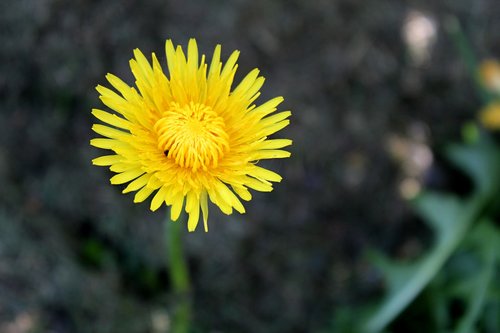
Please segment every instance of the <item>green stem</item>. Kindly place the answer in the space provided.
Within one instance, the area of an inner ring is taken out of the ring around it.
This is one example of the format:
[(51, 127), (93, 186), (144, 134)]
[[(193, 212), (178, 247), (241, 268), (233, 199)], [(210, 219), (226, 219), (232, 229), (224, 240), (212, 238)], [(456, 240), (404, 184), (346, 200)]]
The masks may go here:
[(483, 103), (487, 104), (491, 99), (491, 95), (483, 86), (477, 69), (478, 67), (478, 63), (472, 48), (470, 45), (468, 40), (462, 30), (459, 22), (457, 18), (453, 16), (447, 18), (445, 23), (445, 27), (461, 57), (465, 64), (470, 74), (474, 81), (477, 92), (481, 99)]
[(179, 222), (172, 222), (169, 218), (165, 222), (165, 232), (169, 272), (170, 279), (176, 303), (173, 314), (172, 323), (172, 332), (184, 333), (188, 333), (191, 314), (191, 302), (190, 295), (191, 287), (189, 273), (183, 248), (182, 235), (183, 225)]

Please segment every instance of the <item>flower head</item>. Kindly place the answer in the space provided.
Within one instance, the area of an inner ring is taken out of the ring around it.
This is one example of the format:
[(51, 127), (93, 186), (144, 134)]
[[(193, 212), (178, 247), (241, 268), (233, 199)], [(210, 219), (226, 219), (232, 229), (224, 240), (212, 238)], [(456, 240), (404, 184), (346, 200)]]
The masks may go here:
[(479, 118), (484, 127), (492, 130), (496, 130), (500, 129), (500, 102), (494, 101), (485, 106), (480, 112)]
[(496, 92), (500, 92), (500, 65), (497, 61), (492, 59), (488, 59), (481, 62), (479, 69), (479, 77), (484, 87), (491, 91)]
[(141, 202), (152, 196), (150, 208), (156, 211), (164, 202), (171, 207), (171, 220), (177, 220), (183, 207), (189, 216), (187, 229), (194, 231), (198, 223), (201, 209), (206, 232), (209, 200), (227, 214), (231, 214), (234, 209), (243, 214), (245, 210), (240, 199), (247, 201), (252, 197), (249, 189), (266, 192), (272, 190), (272, 182), (279, 182), (282, 178), (276, 173), (256, 165), (259, 160), (290, 157), (290, 153), (280, 149), (290, 145), (293, 141), (286, 139), (268, 139), (270, 135), (289, 125), (290, 111), (275, 112), (278, 105), (283, 101), (283, 97), (276, 97), (258, 106), (254, 103), (264, 82), (257, 69), (253, 70), (231, 91), (232, 84), (237, 67), (238, 51), (234, 51), (224, 66), (220, 60), (221, 46), (216, 46), (209, 67), (204, 56), (199, 57), (196, 41), (191, 38), (185, 55), (181, 46), (174, 47), (170, 40), (166, 40), (166, 54), (169, 76), (165, 74), (154, 52), (151, 64), (138, 49), (134, 50), (134, 59), (129, 61), (137, 89), (128, 85), (112, 74), (107, 74), (106, 79), (118, 93), (103, 86), (97, 86), (101, 101), (114, 112), (93, 109), (92, 114), (106, 125), (94, 124), (92, 129), (105, 138), (91, 139), (91, 146), (111, 150), (113, 154), (94, 158), (93, 165), (108, 166), (115, 174), (111, 179), (112, 184), (128, 184), (122, 193), (135, 192), (134, 202)]

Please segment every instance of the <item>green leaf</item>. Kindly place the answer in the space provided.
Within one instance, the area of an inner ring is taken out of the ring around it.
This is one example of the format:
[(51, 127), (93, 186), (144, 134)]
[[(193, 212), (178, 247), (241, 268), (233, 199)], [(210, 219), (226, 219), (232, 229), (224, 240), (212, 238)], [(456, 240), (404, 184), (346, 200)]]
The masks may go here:
[(490, 195), (494, 193), (500, 183), (500, 154), (498, 148), (494, 146), (484, 134), (477, 143), (472, 145), (450, 145), (446, 151), (447, 155), (456, 165), (470, 176), (475, 185), (478, 192), (486, 195)]
[(438, 238), (447, 237), (456, 225), (464, 213), (465, 205), (459, 198), (452, 195), (433, 192), (428, 191), (423, 193), (414, 200), (414, 207), (424, 219), (424, 220), (435, 232)]
[(495, 270), (494, 271), (496, 259), (498, 254), (496, 250), (496, 242), (499, 238), (497, 229), (488, 221), (485, 221), (476, 227), (473, 234), (477, 240), (477, 244), (480, 248), (480, 253), (483, 263), (480, 270), (472, 280), (473, 284), (469, 290), (467, 300), (467, 309), (464, 315), (460, 321), (457, 328), (456, 333), (467, 333), (475, 330), (475, 325), (485, 305), (487, 298), (487, 292), (493, 281)]
[[(434, 229), (437, 235), (435, 244), (428, 254), (414, 264), (410, 265), (393, 262), (378, 259), (378, 263), (382, 263), (381, 270), (385, 274), (388, 285), (388, 294), (376, 313), (368, 320), (362, 330), (367, 333), (380, 332), (398, 315), (409, 305), (422, 290), (436, 275), (464, 237), (469, 227), (476, 218), (483, 204), (482, 198), (478, 196), (464, 202), (450, 195), (425, 192), (415, 200), (415, 207)], [(390, 277), (393, 273), (397, 277)]]
[(382, 273), (386, 279), (387, 285), (388, 293), (391, 294), (395, 293), (402, 288), (411, 277), (414, 273), (418, 267), (419, 263), (396, 262), (390, 259), (381, 253), (376, 251), (373, 251), (368, 253), (367, 257)]
[[(495, 197), (500, 184), (500, 152), (487, 135), (481, 132), (478, 140), (472, 144), (466, 145), (453, 145), (448, 147), (447, 156), (472, 179), (476, 188), (468, 199), (461, 199), (453, 195), (425, 192), (414, 201), (415, 208), (435, 232), (435, 244), (427, 254), (414, 263), (410, 264), (392, 261), (380, 255), (372, 257), (386, 278), (388, 291), (385, 299), (377, 310), (366, 322), (362, 328), (363, 332), (372, 333), (381, 331), (406, 308), (437, 274), (467, 234), (472, 224), (478, 219), (485, 208)], [(476, 300), (469, 313), (468, 318), (476, 319), (478, 305)], [(461, 327), (469, 328), (471, 319), (467, 320)]]

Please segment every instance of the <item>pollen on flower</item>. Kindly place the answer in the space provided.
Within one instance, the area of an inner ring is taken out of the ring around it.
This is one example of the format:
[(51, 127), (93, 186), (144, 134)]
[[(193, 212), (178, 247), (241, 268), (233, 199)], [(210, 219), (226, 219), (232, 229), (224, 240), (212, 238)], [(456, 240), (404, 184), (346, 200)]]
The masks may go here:
[(208, 230), (208, 200), (218, 206), (223, 213), (230, 214), (235, 210), (243, 214), (246, 210), (240, 200), (249, 201), (252, 197), (250, 190), (269, 192), (273, 189), (272, 183), (281, 181), (280, 175), (257, 165), (259, 160), (290, 157), (290, 152), (281, 149), (292, 144), (292, 140), (268, 138), (289, 124), (290, 111), (275, 112), (284, 98), (277, 97), (259, 105), (254, 104), (265, 80), (255, 68), (233, 89), (233, 81), (236, 71), (239, 52), (233, 51), (224, 66), (220, 60), (221, 46), (216, 46), (209, 66), (205, 62), (205, 55), (199, 57), (196, 40), (190, 39), (186, 55), (180, 46), (175, 47), (169, 39), (165, 46), (168, 70), (168, 77), (153, 52), (151, 64), (137, 48), (130, 63), (136, 87), (131, 87), (116, 76), (109, 74), (105, 77), (117, 92), (99, 85), (97, 89), (101, 100), (112, 112), (93, 109), (92, 114), (106, 125), (96, 124), (91, 128), (103, 137), (91, 139), (91, 145), (101, 149), (110, 150), (111, 154), (95, 158), (92, 163), (99, 166), (107, 166), (116, 174), (110, 180), (113, 185), (127, 184), (122, 193), (136, 192), (133, 201), (139, 203), (152, 196), (150, 207), (154, 212), (164, 204), (171, 207), (170, 216), (173, 221), (177, 220), (183, 208), (189, 216), (187, 223), (189, 231), (194, 231), (202, 214), (205, 232)]
[(172, 103), (170, 109), (166, 111), (160, 119), (155, 123), (154, 128), (158, 136), (158, 148), (163, 151), (168, 151), (167, 157), (173, 159), (178, 166), (185, 168), (190, 168), (194, 172), (201, 168), (205, 171), (209, 168), (213, 168), (217, 167), (218, 161), (223, 157), (225, 152), (229, 149), (228, 136), (225, 130), (225, 126), (224, 119), (221, 117), (209, 107), (198, 103), (191, 103), (182, 106), (177, 103)]

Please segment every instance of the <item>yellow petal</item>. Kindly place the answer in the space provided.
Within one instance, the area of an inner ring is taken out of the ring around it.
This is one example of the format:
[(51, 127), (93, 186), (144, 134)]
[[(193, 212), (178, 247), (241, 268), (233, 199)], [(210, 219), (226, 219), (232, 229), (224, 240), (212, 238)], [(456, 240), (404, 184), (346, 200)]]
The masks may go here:
[(258, 151), (252, 155), (252, 160), (270, 159), (281, 158), (286, 158), (291, 156), (291, 153), (283, 150), (262, 150)]
[(257, 69), (253, 69), (240, 83), (235, 89), (234, 88), (233, 94), (237, 95), (238, 94), (242, 94), (242, 95), (250, 89), (255, 82), (259, 74), (259, 70)]
[(165, 50), (168, 66), (169, 69), (174, 67), (174, 64), (170, 62), (175, 59), (175, 49), (173, 45), (172, 40), (168, 39), (167, 38), (165, 45)]
[(177, 195), (173, 201), (172, 203), (171, 210), (171, 220), (176, 222), (179, 217), (183, 207), (184, 203), (184, 196), (182, 195)]
[(223, 70), (222, 68), (221, 78), (223, 78), (230, 75), (230, 74), (237, 66), (236, 62), (239, 56), (240, 52), (238, 51), (234, 51), (230, 56), (226, 63), (225, 64)]
[(195, 78), (196, 76), (196, 72), (198, 68), (198, 51), (197, 44), (195, 39), (191, 38), (189, 41), (188, 45), (187, 68), (191, 77)]
[(109, 127), (104, 125), (99, 124), (95, 124), (92, 126), (92, 130), (97, 133), (103, 136), (114, 139), (118, 139), (123, 140), (127, 138), (127, 136), (130, 136), (130, 134), (126, 132)]
[(95, 147), (105, 149), (112, 149), (120, 145), (124, 145), (121, 142), (113, 139), (97, 138), (96, 139), (92, 139), (90, 140), (90, 144)]
[(244, 96), (244, 98), (248, 98), (248, 103), (247, 105), (251, 104), (256, 98), (260, 96), (259, 90), (263, 85), (265, 80), (264, 77), (258, 77), (253, 84), (246, 92)]
[(138, 191), (134, 197), (134, 203), (138, 203), (142, 202), (149, 197), (154, 190), (154, 189), (149, 188), (146, 186), (144, 187)]
[(280, 112), (271, 116), (269, 116), (261, 120), (260, 123), (263, 126), (269, 126), (275, 124), (276, 124), (287, 118), (291, 115), (291, 112), (289, 111), (282, 111), (284, 112)]
[(127, 163), (121, 162), (123, 163), (116, 163), (112, 165), (109, 169), (110, 169), (110, 171), (117, 173), (121, 173), (127, 171), (138, 168), (136, 163)]
[(125, 99), (129, 99), (131, 96), (131, 87), (116, 76), (110, 73), (106, 74), (106, 78), (111, 85), (119, 92), (120, 92)]
[(189, 232), (193, 232), (196, 228), (197, 225), (199, 221), (199, 214), (200, 208), (199, 206), (197, 207), (189, 213), (188, 224), (188, 230)]
[(223, 213), (227, 215), (233, 214), (232, 213), (232, 206), (227, 203), (226, 201), (222, 199), (218, 193), (218, 192), (213, 189), (208, 189), (207, 192), (211, 201), (220, 208)]
[(241, 186), (232, 186), (232, 188), (238, 196), (240, 196), (243, 200), (248, 201), (249, 201), (252, 199), (252, 195), (251, 194), (245, 187)]
[[(148, 61), (144, 55), (140, 50), (136, 48), (133, 52), (136, 60), (135, 63), (137, 64), (137, 68), (133, 73), (137, 80), (139, 80), (146, 84), (150, 85), (154, 83), (152, 80), (154, 77), (153, 72), (151, 66)], [(139, 71), (136, 70), (138, 69)]]
[(161, 186), (165, 184), (159, 179), (155, 176), (152, 176), (149, 180), (147, 184), (147, 187), (151, 188), (155, 190), (161, 187)]
[(190, 232), (194, 231), (198, 223), (199, 219), (200, 204), (199, 201), (198, 196), (193, 192), (189, 192), (187, 195), (185, 211), (189, 214), (188, 223), (188, 229)]
[(150, 205), (150, 209), (153, 211), (156, 211), (161, 205), (164, 202), (166, 190), (166, 188), (165, 186), (160, 188), (153, 198)]
[(152, 176), (149, 174), (145, 174), (130, 182), (128, 185), (122, 192), (123, 194), (128, 193), (134, 191), (136, 191), (143, 187), (147, 184), (149, 180)]
[(278, 149), (283, 148), (292, 144), (292, 140), (286, 139), (270, 139), (272, 140), (267, 140), (259, 142), (256, 145), (256, 149)]
[(92, 161), (93, 165), (102, 166), (109, 166), (113, 164), (121, 162), (123, 159), (123, 157), (119, 155), (105, 155), (107, 156), (103, 156), (93, 159)]
[(217, 182), (219, 183), (216, 183), (216, 190), (222, 199), (231, 206), (235, 208), (238, 212), (242, 214), (246, 212), (241, 202), (236, 196), (226, 185), (221, 182)]
[(111, 184), (115, 185), (119, 184), (123, 184), (132, 180), (144, 174), (143, 170), (139, 168), (138, 168), (131, 170), (118, 174), (114, 176), (110, 179)]
[(216, 45), (214, 51), (209, 69), (209, 73), (208, 74), (209, 78), (214, 76), (218, 77), (220, 73), (221, 67), (220, 69), (221, 62), (220, 64), (221, 45)]
[(256, 166), (254, 166), (250, 172), (249, 172), (251, 176), (265, 180), (270, 181), (276, 182), (280, 182), (283, 178), (278, 174), (274, 172), (264, 168)]
[(288, 120), (284, 120), (282, 121), (277, 123), (269, 126), (262, 130), (258, 132), (258, 135), (264, 137), (268, 136), (279, 131), (285, 127), (289, 125), (290, 121)]
[(206, 191), (202, 191), (200, 197), (200, 204), (202, 212), (204, 224), (204, 228), (205, 232), (208, 232), (208, 198), (207, 193)]
[(280, 96), (272, 99), (259, 106), (252, 110), (252, 114), (255, 114), (259, 116), (259, 118), (262, 118), (271, 113), (275, 111), (277, 106), (284, 101), (284, 97)]
[(120, 117), (115, 114), (111, 114), (107, 112), (97, 109), (93, 109), (92, 112), (93, 115), (100, 120), (106, 123), (116, 127), (129, 130), (131, 126), (130, 122), (125, 119)]
[(269, 192), (273, 190), (272, 185), (266, 183), (261, 180), (256, 179), (251, 177), (246, 177), (244, 184), (245, 185), (255, 190), (263, 192)]

